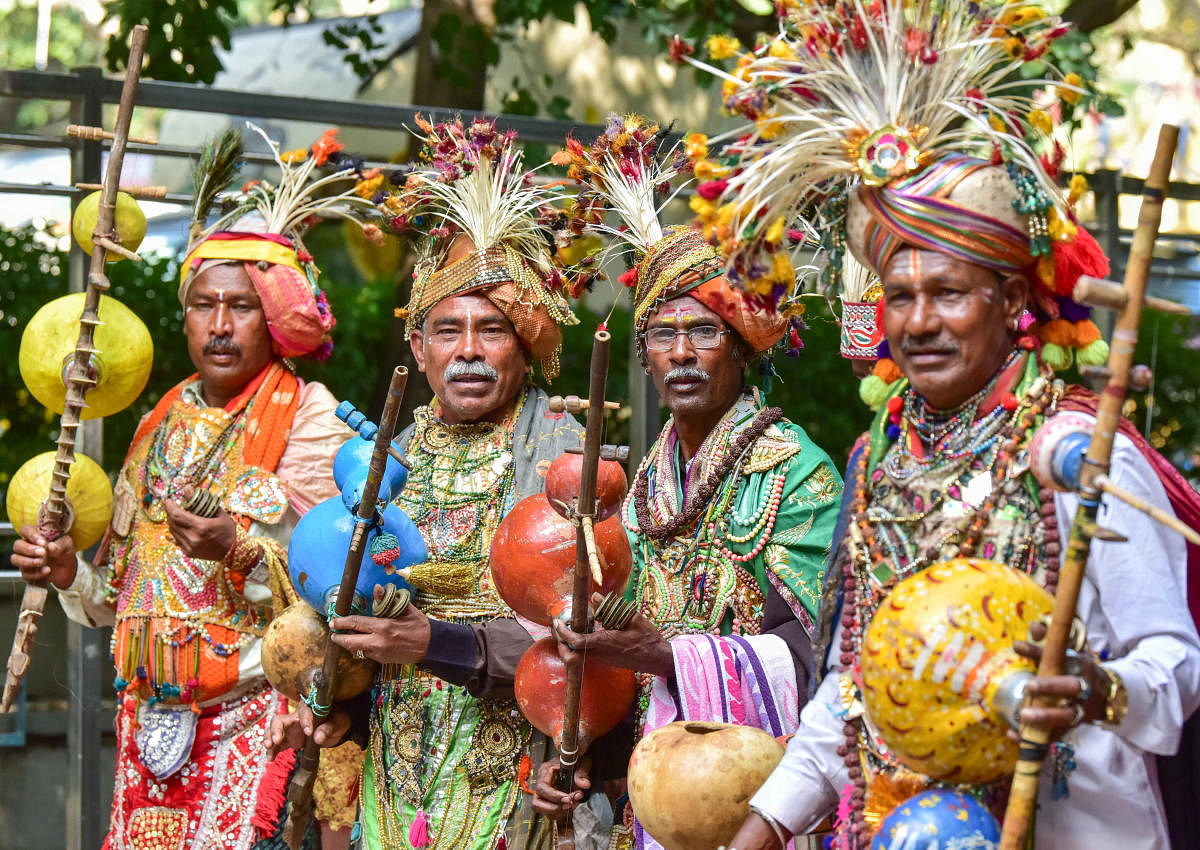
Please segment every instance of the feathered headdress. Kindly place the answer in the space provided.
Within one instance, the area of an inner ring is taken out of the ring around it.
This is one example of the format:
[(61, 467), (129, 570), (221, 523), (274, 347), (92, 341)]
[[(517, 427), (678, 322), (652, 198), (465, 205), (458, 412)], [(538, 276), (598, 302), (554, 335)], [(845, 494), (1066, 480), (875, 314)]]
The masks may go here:
[[(515, 145), (516, 132), (498, 132), (494, 122), (477, 119), (467, 128), (460, 119), (434, 125), (418, 116), (417, 125), (425, 133), (421, 168), (396, 170), (387, 183), (373, 186), (373, 200), (397, 233), (412, 232), (422, 237), (410, 303), (405, 312), (407, 335), (420, 326), (434, 305), (447, 297), (481, 291), (505, 313), (549, 379), (557, 375), (562, 326), (578, 323), (561, 293), (567, 285), (556, 260), (554, 229), (562, 226), (562, 217), (552, 203), (558, 196), (554, 187), (535, 182), (531, 173), (523, 169), (523, 151)], [(470, 240), (467, 255), (448, 263), (452, 246), (460, 239)]]
[(1095, 242), (1072, 220), (1069, 203), (1053, 182), (1063, 152), (1051, 140), (1051, 92), (1070, 100), (1080, 93), (1078, 77), (1060, 79), (1052, 65), (1044, 65), (1049, 78), (1025, 79), (1021, 71), (1033, 60), (1044, 60), (1048, 46), (1069, 28), (1034, 5), (1014, 0), (812, 0), (789, 4), (779, 34), (738, 58), (731, 73), (688, 59), (723, 77), (725, 105), (754, 124), (726, 137), (734, 140), (713, 156), (699, 158), (696, 166), (717, 188), (701, 184), (698, 211), (702, 227), (728, 254), (733, 282), (751, 292), (775, 291), (795, 249), (786, 238), (800, 220), (811, 221), (830, 257), (825, 284), (836, 287), (846, 244), (875, 272), (901, 243), (933, 247), (999, 270), (1028, 265), (1038, 289), (1036, 304), (1043, 320), (1058, 319), (1080, 273), (1102, 269)]
[[(635, 262), (620, 280), (633, 290), (635, 337), (641, 346), (641, 332), (650, 315), (664, 301), (686, 294), (699, 298), (736, 329), (758, 353), (776, 344), (785, 331), (788, 322), (774, 311), (730, 291), (722, 273), (724, 262), (698, 229), (690, 227), (663, 227), (658, 216), (671, 198), (671, 180), (691, 169), (682, 151), (664, 147), (665, 135), (656, 124), (638, 116), (611, 116), (601, 134), (589, 148), (568, 137), (565, 149), (553, 157), (551, 162), (568, 167), (568, 175), (583, 187), (572, 210), (571, 226), (576, 229), (588, 227), (613, 238), (612, 249), (632, 248)], [(616, 221), (606, 219), (608, 213), (614, 214)]]
[(327, 131), (312, 148), (283, 153), (261, 128), (247, 121), (247, 126), (266, 141), (281, 172), (276, 185), (259, 179), (246, 184), (238, 194), (223, 198), (221, 214), (210, 224), (206, 224), (210, 210), (238, 176), (243, 153), (241, 134), (232, 128), (206, 145), (193, 172), (193, 213), (187, 257), (181, 268), (179, 299), (184, 304), (191, 281), (208, 264), (216, 262), (242, 262), (261, 299), (277, 351), (284, 357), (309, 355), (324, 360), (332, 349), (329, 333), (335, 322), (323, 292), (317, 286), (319, 271), (301, 242), (301, 232), (319, 216), (357, 220), (370, 238), (380, 238), (381, 230), (368, 219), (376, 217), (371, 202), (355, 193), (359, 169), (352, 165), (327, 174), (318, 173), (341, 148), (335, 138), (336, 130)]

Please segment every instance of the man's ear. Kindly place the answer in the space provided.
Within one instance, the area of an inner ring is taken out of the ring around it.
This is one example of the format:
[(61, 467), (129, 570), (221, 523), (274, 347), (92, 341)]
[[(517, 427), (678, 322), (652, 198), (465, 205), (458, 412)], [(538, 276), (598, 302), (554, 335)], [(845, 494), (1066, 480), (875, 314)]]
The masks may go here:
[(425, 358), (423, 348), (423, 331), (419, 329), (414, 329), (409, 337), (410, 349), (419, 371), (424, 373), (426, 370)]
[(1004, 278), (999, 285), (1004, 302), (1005, 322), (1008, 327), (1014, 326), (1018, 319), (1029, 303), (1031, 292), (1031, 283), (1028, 277), (1022, 273), (1014, 273)]

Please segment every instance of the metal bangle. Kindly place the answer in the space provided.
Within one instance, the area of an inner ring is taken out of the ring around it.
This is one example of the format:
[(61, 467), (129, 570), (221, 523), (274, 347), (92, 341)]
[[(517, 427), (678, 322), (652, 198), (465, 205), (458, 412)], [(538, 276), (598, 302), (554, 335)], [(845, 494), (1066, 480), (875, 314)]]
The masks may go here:
[(788, 839), (782, 827), (777, 820), (757, 807), (751, 805), (750, 810), (764, 820), (771, 828), (780, 844), (781, 849), (787, 847)]

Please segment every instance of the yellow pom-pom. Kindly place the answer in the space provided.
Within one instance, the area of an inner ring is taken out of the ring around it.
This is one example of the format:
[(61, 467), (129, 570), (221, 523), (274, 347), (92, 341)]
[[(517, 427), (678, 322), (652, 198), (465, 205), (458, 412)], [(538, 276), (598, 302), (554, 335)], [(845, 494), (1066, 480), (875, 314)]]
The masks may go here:
[(1089, 186), (1085, 177), (1080, 174), (1074, 174), (1069, 182), (1068, 201), (1072, 206), (1089, 190)]
[(886, 400), (890, 392), (890, 385), (872, 373), (859, 382), (859, 397), (871, 410), (876, 411), (880, 409)]
[(1042, 346), (1041, 355), (1043, 361), (1052, 369), (1056, 371), (1062, 371), (1070, 367), (1073, 361), (1072, 349), (1061, 346), (1054, 343), (1047, 343)]
[(1062, 86), (1057, 87), (1057, 94), (1060, 99), (1069, 104), (1074, 104), (1081, 98), (1081, 92), (1077, 90), (1084, 88), (1082, 78), (1077, 73), (1071, 72), (1064, 77)]
[(1102, 339), (1097, 339), (1077, 351), (1077, 358), (1080, 365), (1090, 365), (1097, 366), (1106, 363), (1109, 353), (1109, 345)]
[(1049, 135), (1053, 128), (1053, 123), (1049, 114), (1042, 110), (1038, 109), (1034, 109), (1029, 114), (1028, 118), (1030, 125), (1044, 134)]

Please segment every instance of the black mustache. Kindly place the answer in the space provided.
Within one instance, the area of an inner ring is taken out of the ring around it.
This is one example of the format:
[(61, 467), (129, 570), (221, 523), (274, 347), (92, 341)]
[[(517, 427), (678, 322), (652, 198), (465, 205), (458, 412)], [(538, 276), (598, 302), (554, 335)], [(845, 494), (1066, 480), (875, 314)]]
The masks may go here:
[(225, 335), (210, 339), (203, 347), (202, 353), (206, 355), (223, 355), (227, 354), (238, 355), (242, 353), (240, 347), (233, 341), (231, 336)]

